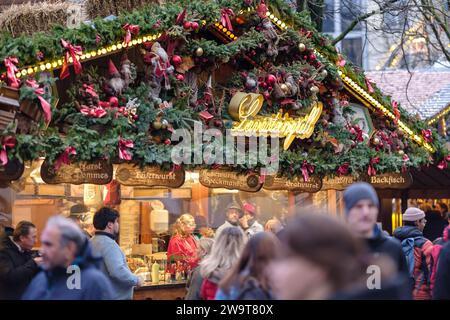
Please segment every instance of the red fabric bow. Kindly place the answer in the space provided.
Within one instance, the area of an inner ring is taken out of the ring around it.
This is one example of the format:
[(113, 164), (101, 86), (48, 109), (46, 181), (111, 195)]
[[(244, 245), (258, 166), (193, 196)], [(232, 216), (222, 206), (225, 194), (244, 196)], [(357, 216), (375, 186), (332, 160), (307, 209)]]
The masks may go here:
[(45, 92), (43, 88), (40, 88), (36, 80), (27, 80), (26, 82), (27, 86), (28, 86), (34, 89), (34, 91), (38, 98), (39, 99), (42, 110), (43, 110), (46, 123), (50, 123), (52, 117), (51, 106), (49, 102), (43, 97), (42, 96)]
[(363, 142), (364, 140), (362, 128), (361, 130), (358, 125), (356, 125), (350, 128), (350, 133), (355, 135), (355, 141), (359, 142)]
[(379, 163), (380, 161), (379, 157), (375, 157), (370, 160), (370, 162), (368, 170), (368, 174), (369, 176), (373, 176), (377, 173), (375, 168), (374, 165)]
[(339, 175), (347, 175), (348, 173), (349, 167), (349, 163), (345, 162), (347, 163), (342, 164), (338, 169), (337, 171)]
[(7, 77), (9, 81), (9, 85), (14, 88), (18, 88), (20, 84), (20, 81), (16, 78), (16, 74), (18, 71), (18, 69), (16, 65), (18, 64), (18, 59), (16, 58), (11, 57), (9, 58), (5, 58), (4, 61), (5, 66), (7, 70)]
[(400, 118), (400, 112), (398, 108), (398, 104), (397, 101), (392, 101), (392, 105), (394, 114), (395, 115), (394, 124), (397, 125)]
[(448, 163), (450, 160), (450, 155), (447, 155), (438, 165), (437, 167), (441, 170), (443, 170), (447, 168), (448, 167)]
[(422, 136), (427, 143), (431, 143), (433, 141), (432, 137), (432, 133), (431, 129), (426, 129), (428, 130), (422, 130)]
[(336, 65), (340, 67), (344, 67), (346, 63), (346, 61), (340, 54), (337, 61), (336, 60)]
[(73, 64), (74, 68), (76, 74), (80, 74), (82, 70), (82, 67), (80, 62), (77, 58), (77, 56), (81, 56), (82, 54), (82, 50), (81, 46), (75, 46), (71, 44), (63, 39), (61, 39), (61, 43), (63, 47), (66, 51), (65, 55), (64, 60), (63, 66), (60, 73), (60, 80), (64, 79), (70, 75), (69, 67), (68, 65), (70, 56), (73, 60)]
[(5, 166), (8, 162), (8, 156), (6, 148), (13, 148), (16, 144), (16, 138), (12, 136), (5, 136), (7, 137), (3, 137), (2, 140), (1, 144), (2, 144), (0, 152), (0, 161), (1, 165)]
[(102, 107), (98, 107), (94, 108), (83, 108), (79, 111), (82, 113), (89, 116), (96, 118), (101, 118), (108, 114), (107, 113)]
[(303, 177), (305, 182), (308, 182), (309, 180), (309, 174), (315, 173), (314, 172), (314, 166), (310, 165), (305, 159), (303, 162), (303, 164), (301, 169)]
[(55, 166), (55, 170), (59, 170), (62, 165), (62, 164), (69, 165), (70, 163), (70, 155), (76, 155), (77, 153), (74, 147), (68, 146), (65, 150), (58, 158), (55, 163), (54, 168)]
[(119, 139), (119, 158), (123, 160), (127, 160), (128, 161), (132, 159), (132, 155), (128, 153), (126, 149), (129, 148), (133, 148), (134, 146), (134, 144), (132, 140), (127, 140), (120, 138)]
[(86, 93), (90, 95), (95, 98), (98, 98), (98, 95), (96, 91), (95, 90), (94, 86), (92, 85), (83, 84), (83, 88), (85, 89)]
[(372, 81), (370, 79), (366, 78), (365, 77), (365, 82), (369, 93), (372, 94), (374, 93), (374, 89), (372, 85)]
[(226, 28), (232, 32), (233, 32), (233, 29), (230, 17), (235, 15), (232, 9), (228, 8), (225, 8), (221, 10), (221, 24), (226, 27)]
[(136, 35), (139, 33), (140, 29), (139, 25), (132, 25), (127, 23), (127, 24), (124, 25), (123, 28), (126, 32), (125, 38), (124, 41), (127, 45), (131, 40), (132, 36), (132, 34)]

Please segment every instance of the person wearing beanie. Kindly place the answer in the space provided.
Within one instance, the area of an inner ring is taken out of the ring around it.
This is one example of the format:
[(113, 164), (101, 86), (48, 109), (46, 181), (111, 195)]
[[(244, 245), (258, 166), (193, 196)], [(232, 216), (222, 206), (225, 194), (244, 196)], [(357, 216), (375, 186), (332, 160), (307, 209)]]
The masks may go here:
[(405, 256), (402, 250), (400, 242), (394, 238), (387, 235), (377, 224), (377, 220), (379, 212), (379, 201), (375, 190), (370, 184), (363, 182), (353, 184), (346, 189), (344, 193), (344, 201), (346, 213), (346, 222), (356, 236), (364, 240), (370, 252), (375, 255), (383, 254), (391, 258), (395, 264), (399, 273), (402, 273), (406, 278), (407, 272), (407, 266)]
[(240, 206), (236, 203), (232, 203), (227, 207), (225, 215), (225, 221), (222, 225), (218, 227), (215, 233), (215, 239), (217, 239), (219, 235), (225, 228), (230, 227), (240, 227), (239, 220), (242, 215), (242, 210)]
[(431, 299), (430, 281), (432, 268), (432, 256), (433, 246), (432, 242), (423, 236), (423, 231), (426, 224), (425, 214), (421, 209), (414, 207), (410, 207), (402, 215), (403, 221), (403, 225), (394, 231), (394, 237), (401, 241), (403, 250), (405, 254), (408, 266), (408, 271), (411, 279), (413, 290), (412, 289), (413, 298), (417, 300), (427, 300)]
[(244, 214), (240, 221), (242, 228), (244, 229), (247, 236), (249, 238), (260, 232), (264, 232), (264, 228), (263, 225), (258, 222), (256, 216), (257, 212), (256, 211), (256, 207), (252, 204), (248, 202), (244, 204), (243, 208)]

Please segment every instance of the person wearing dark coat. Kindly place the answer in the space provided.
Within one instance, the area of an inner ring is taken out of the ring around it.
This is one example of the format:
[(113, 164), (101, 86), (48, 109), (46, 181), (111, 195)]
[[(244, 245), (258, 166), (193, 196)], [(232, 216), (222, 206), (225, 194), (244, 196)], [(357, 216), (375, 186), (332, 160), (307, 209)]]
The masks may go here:
[(442, 236), (443, 231), (448, 225), (447, 221), (442, 217), (440, 212), (432, 210), (425, 213), (425, 218), (427, 222), (423, 231), (423, 236), (428, 239), (432, 242), (436, 239)]
[(37, 274), (27, 289), (22, 297), (23, 300), (111, 300), (112, 287), (108, 278), (103, 274), (99, 268), (101, 259), (92, 255), (90, 243), (79, 227), (72, 220), (58, 216), (50, 218), (42, 235), (42, 246), (41, 250), (43, 258), (43, 262), (42, 266), (44, 270)]
[(397, 239), (386, 235), (377, 225), (377, 219), (379, 211), (379, 202), (378, 197), (374, 189), (370, 184), (361, 182), (353, 184), (346, 189), (344, 193), (344, 200), (346, 212), (346, 220), (350, 228), (358, 238), (364, 239), (370, 252), (375, 255), (383, 254), (391, 258), (396, 265), (399, 272), (404, 274), (408, 274), (407, 262), (400, 243)]
[(32, 259), (31, 251), (36, 241), (37, 229), (31, 222), (22, 221), (17, 226), (14, 232), (3, 233), (0, 242), (0, 300), (18, 300), (34, 277), (39, 270), (37, 263), (41, 258)]
[(447, 243), (441, 250), (437, 269), (436, 278), (435, 284), (433, 290), (433, 299), (442, 300), (450, 300), (450, 243)]

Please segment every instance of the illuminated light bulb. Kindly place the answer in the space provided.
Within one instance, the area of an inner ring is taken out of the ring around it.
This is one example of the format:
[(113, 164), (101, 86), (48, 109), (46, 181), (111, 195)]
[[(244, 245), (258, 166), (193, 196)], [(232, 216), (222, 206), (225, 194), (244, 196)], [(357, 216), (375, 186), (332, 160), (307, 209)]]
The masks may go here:
[(225, 34), (230, 35), (231, 35), (231, 32), (229, 31)]
[(98, 54), (97, 53), (96, 51), (92, 51), (91, 54), (92, 57), (94, 57)]
[(51, 67), (51, 63), (48, 63), (45, 65), (46, 69), (51, 69), (52, 65)]
[(101, 50), (101, 54), (106, 54), (107, 52), (108, 51), (104, 48), (102, 49)]
[(206, 25), (207, 21), (206, 23), (206, 20), (202, 20), (201, 24), (202, 22), (202, 25)]
[(138, 38), (137, 41), (138, 44), (141, 44), (142, 42), (142, 38)]
[(270, 11), (267, 11), (266, 14), (266, 16), (270, 16), (271, 12), (270, 14)]
[(223, 32), (227, 32), (229, 30), (227, 28), (223, 27)]
[(31, 74), (35, 71), (32, 70), (34, 69), (30, 67), (31, 68), (28, 68), (27, 72), (29, 73), (27, 74)]
[(73, 63), (73, 58), (71, 57), (69, 57), (69, 63)]
[(111, 52), (112, 50), (112, 48), (111, 47), (107, 47), (106, 50), (107, 52)]
[(216, 25), (214, 26), (219, 27), (220, 24), (218, 22), (214, 24)]
[(35, 73), (38, 71), (38, 67), (36, 65), (33, 69)]
[(287, 28), (286, 24), (283, 22), (281, 25), (282, 28)]
[(282, 23), (281, 19), (280, 21), (279, 19), (277, 22), (278, 25), (281, 25)]
[(89, 53), (86, 54), (86, 59), (90, 59), (91, 58), (91, 54)]
[(43, 65), (40, 65), (40, 70), (45, 71), (45, 65), (41, 64)]
[(25, 76), (27, 75), (27, 70), (25, 69), (24, 68), (21, 72), (22, 75)]
[(120, 43), (116, 45), (118, 46), (117, 47), (119, 50), (122, 49), (122, 44)]
[(132, 41), (131, 43), (134, 45), (137, 45), (137, 40), (135, 39), (133, 40)]
[(60, 58), (58, 61), (58, 65), (62, 65), (63, 63), (63, 62)]
[(270, 19), (274, 19), (275, 17), (272, 13), (269, 17)]
[(58, 64), (55, 60), (52, 64), (53, 69), (54, 68), (57, 68)]

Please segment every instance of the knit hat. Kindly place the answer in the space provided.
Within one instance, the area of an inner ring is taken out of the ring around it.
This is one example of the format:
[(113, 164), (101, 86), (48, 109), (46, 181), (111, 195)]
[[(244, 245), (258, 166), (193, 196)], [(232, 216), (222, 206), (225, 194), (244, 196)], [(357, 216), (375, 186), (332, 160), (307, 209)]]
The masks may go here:
[(246, 211), (251, 214), (254, 215), (256, 211), (256, 209), (254, 205), (250, 203), (245, 203), (243, 207), (244, 211)]
[(403, 221), (408, 221), (412, 222), (420, 220), (424, 218), (425, 217), (425, 213), (421, 210), (415, 207), (409, 207), (404, 213), (402, 217), (403, 219)]
[(73, 205), (70, 210), (70, 216), (82, 216), (89, 212), (88, 208), (85, 205), (81, 204), (75, 204), (77, 205)]
[(241, 212), (242, 210), (240, 206), (236, 203), (230, 203), (232, 204), (228, 205), (226, 212), (227, 211), (231, 209), (235, 209)]
[(358, 182), (360, 183), (355, 183), (351, 185), (345, 190), (344, 195), (344, 201), (347, 215), (351, 209), (361, 200), (367, 200), (365, 199), (371, 200), (378, 208), (379, 204), (378, 197), (374, 188), (369, 184), (365, 182)]

